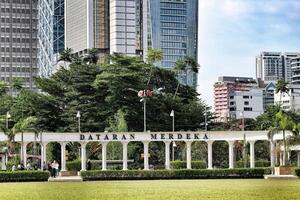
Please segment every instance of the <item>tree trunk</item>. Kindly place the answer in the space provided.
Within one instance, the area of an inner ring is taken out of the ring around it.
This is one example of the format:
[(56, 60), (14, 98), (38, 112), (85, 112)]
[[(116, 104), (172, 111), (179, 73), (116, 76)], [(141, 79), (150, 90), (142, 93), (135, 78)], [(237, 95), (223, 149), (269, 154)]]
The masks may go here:
[(283, 138), (284, 148), (284, 152), (283, 157), (284, 155), (283, 161), (283, 165), (286, 165), (287, 163), (287, 156), (286, 141), (285, 134), (285, 130), (283, 130)]

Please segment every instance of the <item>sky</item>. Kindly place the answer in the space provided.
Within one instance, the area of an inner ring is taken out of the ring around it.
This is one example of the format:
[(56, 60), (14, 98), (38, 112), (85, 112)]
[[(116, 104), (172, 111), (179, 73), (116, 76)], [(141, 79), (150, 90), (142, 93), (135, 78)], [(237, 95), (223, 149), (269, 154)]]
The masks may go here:
[(201, 97), (208, 105), (213, 107), (213, 84), (217, 81), (219, 76), (245, 76), (255, 78), (255, 56), (264, 51), (291, 52), (300, 52), (300, 0), (199, 0), (199, 32), (198, 61), (201, 66), (198, 79), (198, 91), (201, 95)]

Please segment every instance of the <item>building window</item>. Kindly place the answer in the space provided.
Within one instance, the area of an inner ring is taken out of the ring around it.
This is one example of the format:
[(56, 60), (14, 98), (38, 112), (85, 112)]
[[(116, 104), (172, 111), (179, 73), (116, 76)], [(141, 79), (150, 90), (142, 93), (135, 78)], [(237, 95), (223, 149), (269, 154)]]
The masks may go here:
[(234, 105), (235, 103), (234, 102), (230, 102), (230, 105)]
[(249, 105), (249, 101), (245, 101), (244, 104), (245, 105)]
[(230, 96), (230, 99), (234, 99), (234, 96)]
[(252, 107), (244, 107), (244, 111), (252, 111)]
[(249, 99), (249, 96), (243, 96), (243, 99)]

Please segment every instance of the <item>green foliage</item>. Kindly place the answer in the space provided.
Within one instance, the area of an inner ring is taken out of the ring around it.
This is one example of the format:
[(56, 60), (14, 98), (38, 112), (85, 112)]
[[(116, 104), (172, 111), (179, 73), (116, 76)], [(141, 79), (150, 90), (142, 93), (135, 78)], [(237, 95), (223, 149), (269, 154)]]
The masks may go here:
[(152, 64), (156, 62), (161, 61), (163, 58), (163, 51), (159, 49), (149, 49), (147, 52), (148, 59), (147, 57), (147, 59), (148, 63)]
[(271, 168), (253, 168), (251, 169), (226, 169), (208, 170), (204, 169), (196, 170), (155, 170), (151, 171), (143, 170), (114, 171), (84, 171), (80, 173), (84, 181), (95, 180), (144, 180), (167, 179), (220, 179), (231, 178), (229, 179), (236, 178), (263, 178), (263, 174), (271, 174)]
[[(182, 161), (176, 160), (177, 161), (172, 161), (170, 162), (172, 170), (173, 169), (184, 169), (188, 166), (187, 165), (186, 161)], [(207, 167), (207, 165), (205, 161), (192, 161), (192, 169), (206, 169)]]
[(67, 48), (63, 50), (60, 54), (59, 61), (70, 62), (72, 62), (72, 51), (74, 51), (70, 48)]
[(73, 161), (67, 161), (66, 163), (66, 167), (68, 171), (80, 171), (81, 169), (81, 161), (79, 160), (75, 160)]
[(300, 177), (300, 168), (295, 168), (294, 172), (296, 176)]
[(84, 61), (89, 64), (95, 64), (97, 63), (99, 58), (98, 54), (98, 50), (95, 48), (91, 49), (90, 50), (89, 48), (88, 53), (83, 59), (83, 61)]
[(0, 182), (28, 182), (28, 181), (32, 182), (37, 181), (35, 182), (42, 181), (47, 181), (50, 176), (49, 172), (47, 171), (1, 171), (0, 174)]
[(125, 114), (122, 110), (118, 110), (116, 114), (114, 115), (114, 119), (110, 121), (110, 131), (115, 132), (127, 132), (128, 130), (127, 123), (125, 118)]
[[(255, 167), (269, 167), (270, 165), (270, 161), (266, 160), (255, 160)], [(244, 166), (244, 161), (242, 160), (240, 160), (236, 162), (236, 167), (239, 168), (243, 168)], [(250, 167), (250, 163), (248, 158), (247, 165), (247, 167)]]
[(282, 79), (277, 81), (276, 86), (275, 93), (281, 92), (282, 93), (287, 93), (288, 91), (288, 87), (287, 87), (289, 83), (286, 81)]
[(5, 96), (3, 95), (7, 94), (8, 90), (8, 86), (4, 81), (0, 81), (0, 97)]

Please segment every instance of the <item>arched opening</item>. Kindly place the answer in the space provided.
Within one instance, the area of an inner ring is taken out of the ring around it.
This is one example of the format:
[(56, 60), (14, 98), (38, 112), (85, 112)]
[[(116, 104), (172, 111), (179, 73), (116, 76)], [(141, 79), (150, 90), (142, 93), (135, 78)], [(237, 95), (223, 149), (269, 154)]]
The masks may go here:
[(171, 160), (171, 168), (174, 169), (179, 169), (186, 168), (186, 142), (182, 141), (173, 141), (170, 146), (171, 146), (171, 155), (172, 153)]
[(26, 151), (26, 166), (25, 166), (27, 170), (35, 170), (40, 169), (42, 168), (41, 163), (41, 146), (38, 142), (34, 141), (36, 142), (31, 142), (27, 144)]
[(213, 167), (220, 168), (228, 168), (229, 166), (229, 146), (227, 141), (214, 141), (212, 146), (213, 156)]
[(57, 161), (59, 164), (60, 169), (61, 167), (61, 147), (60, 143), (56, 142), (51, 142), (46, 145), (46, 156), (45, 161), (48, 165), (52, 165), (50, 164), (54, 161)]
[(152, 169), (165, 169), (165, 143), (161, 141), (154, 141), (149, 143), (149, 168)]
[(128, 169), (133, 169), (137, 170), (138, 169), (140, 170), (144, 168), (144, 147), (142, 142), (129, 142), (127, 148), (128, 154), (127, 152), (128, 160)]
[(260, 141), (256, 141), (254, 146), (255, 152), (255, 167), (269, 167), (270, 165), (270, 142), (266, 140), (258, 140)]
[(80, 143), (76, 142), (68, 142), (66, 145), (66, 167), (67, 171), (80, 171), (81, 169), (81, 151), (81, 147)]
[(112, 141), (114, 142), (109, 142), (107, 145), (107, 168), (111, 170), (121, 170), (122, 168), (123, 162), (122, 158), (123, 156), (122, 154), (123, 150), (122, 143), (117, 141)]
[(192, 153), (191, 151), (192, 159), (192, 169), (203, 169), (207, 168), (207, 164), (208, 162), (207, 157), (208, 159), (207, 147), (207, 143), (204, 141), (194, 141), (192, 144)]
[(101, 170), (102, 168), (102, 161), (101, 163), (102, 155), (102, 146), (100, 142), (88, 142), (86, 146), (86, 155), (87, 161), (88, 163), (90, 160), (91, 170)]

